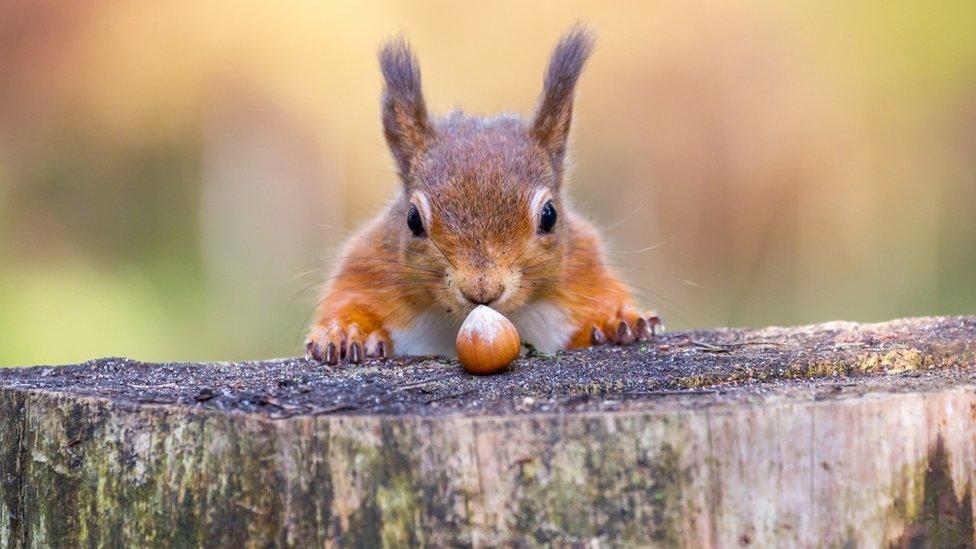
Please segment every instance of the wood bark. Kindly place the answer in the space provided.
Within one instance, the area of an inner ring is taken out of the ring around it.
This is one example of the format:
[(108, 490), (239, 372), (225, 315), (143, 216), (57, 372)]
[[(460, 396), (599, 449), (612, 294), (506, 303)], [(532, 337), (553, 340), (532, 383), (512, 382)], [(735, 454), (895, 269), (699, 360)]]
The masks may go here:
[(644, 344), (521, 359), (501, 376), (473, 378), (446, 359), (413, 359), (332, 369), (298, 359), (232, 364), (146, 364), (124, 359), (105, 359), (75, 366), (8, 369), (0, 374), (0, 546), (273, 546), (402, 545), (468, 546), (580, 544), (686, 546), (966, 546), (974, 544), (973, 492), (976, 456), (976, 318), (922, 318), (870, 325), (839, 323), (805, 327), (675, 333)]

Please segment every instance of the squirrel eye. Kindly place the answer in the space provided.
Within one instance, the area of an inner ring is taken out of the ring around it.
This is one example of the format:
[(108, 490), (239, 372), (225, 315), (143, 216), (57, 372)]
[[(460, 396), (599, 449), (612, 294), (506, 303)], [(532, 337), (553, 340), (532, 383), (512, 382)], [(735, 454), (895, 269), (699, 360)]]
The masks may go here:
[(407, 224), (413, 235), (418, 237), (423, 236), (426, 234), (422, 219), (416, 205), (411, 204), (407, 214)]
[(555, 226), (557, 219), (557, 212), (551, 200), (545, 203), (541, 210), (539, 226), (539, 231), (543, 233), (551, 233)]

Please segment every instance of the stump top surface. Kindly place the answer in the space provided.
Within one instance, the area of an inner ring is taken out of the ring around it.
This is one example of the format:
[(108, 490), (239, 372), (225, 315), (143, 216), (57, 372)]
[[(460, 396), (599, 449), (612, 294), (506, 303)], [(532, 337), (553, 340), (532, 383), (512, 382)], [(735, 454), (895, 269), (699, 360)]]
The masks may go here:
[(234, 363), (145, 363), (123, 358), (107, 358), (69, 366), (0, 369), (0, 389), (53, 392), (104, 398), (123, 403), (178, 405), (214, 410), (265, 414), (273, 418), (327, 414), (432, 415), (454, 413), (477, 415), (644, 410), (694, 408), (758, 398), (824, 399), (871, 392), (927, 390), (976, 383), (976, 317), (911, 318), (876, 324), (840, 322), (790, 328), (730, 329), (669, 333), (649, 342), (626, 347), (606, 346), (548, 356), (522, 357), (500, 375), (474, 376), (464, 373), (456, 361), (441, 358), (408, 357), (350, 367), (328, 367), (300, 358)]

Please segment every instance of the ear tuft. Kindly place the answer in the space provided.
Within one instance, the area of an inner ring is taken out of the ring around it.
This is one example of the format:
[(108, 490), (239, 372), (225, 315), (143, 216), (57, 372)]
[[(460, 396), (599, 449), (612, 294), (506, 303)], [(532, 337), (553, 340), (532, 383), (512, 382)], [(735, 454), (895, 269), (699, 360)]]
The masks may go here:
[(423, 152), (433, 135), (433, 129), (429, 120), (422, 91), (419, 65), (409, 45), (402, 36), (385, 43), (379, 53), (379, 61), (385, 84), (382, 102), (382, 115), (385, 137), (400, 170), (401, 177), (406, 181), (411, 163), (416, 156)]
[(561, 166), (566, 148), (572, 115), (573, 97), (576, 84), (585, 63), (592, 52), (594, 41), (589, 31), (581, 25), (576, 25), (562, 37), (552, 53), (544, 79), (543, 93), (532, 126), (532, 135), (549, 153), (557, 167)]

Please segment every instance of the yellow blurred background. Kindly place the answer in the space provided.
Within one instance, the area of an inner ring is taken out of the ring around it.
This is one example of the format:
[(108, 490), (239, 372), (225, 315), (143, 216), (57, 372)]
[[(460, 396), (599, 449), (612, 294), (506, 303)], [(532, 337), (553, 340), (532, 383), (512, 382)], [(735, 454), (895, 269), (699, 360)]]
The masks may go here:
[(531, 112), (548, 53), (560, 34), (578, 20), (593, 26), (599, 43), (577, 93), (571, 196), (605, 232), (612, 264), (639, 289), (643, 303), (658, 309), (671, 329), (725, 325), (756, 325), (976, 313), (976, 2), (859, 2), (416, 2), (233, 1), (11, 0), (0, 5), (0, 365), (76, 362), (110, 354), (149, 360), (233, 360), (298, 354), (315, 291), (343, 237), (382, 207), (398, 187), (377, 116), (380, 80), (374, 56), (381, 41), (403, 31), (420, 57), (429, 108), (442, 114), (458, 106), (472, 113)]

